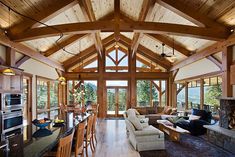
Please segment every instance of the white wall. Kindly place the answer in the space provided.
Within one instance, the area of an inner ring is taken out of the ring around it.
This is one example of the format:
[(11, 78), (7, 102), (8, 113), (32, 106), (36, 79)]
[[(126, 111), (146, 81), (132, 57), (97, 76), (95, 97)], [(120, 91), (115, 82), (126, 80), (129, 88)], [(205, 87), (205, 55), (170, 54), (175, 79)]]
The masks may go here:
[(25, 70), (23, 71), (29, 73), (33, 75), (32, 84), (32, 112), (33, 116), (32, 119), (35, 119), (36, 117), (36, 75), (39, 76), (46, 77), (44, 78), (57, 79), (58, 77), (58, 75), (54, 68), (51, 67), (35, 60), (33, 59), (29, 59), (18, 68)]
[(5, 60), (6, 54), (6, 48), (4, 46), (0, 45), (0, 57), (4, 60)]
[(179, 71), (176, 76), (175, 81), (180, 80), (196, 76), (202, 75), (208, 73), (215, 72), (220, 70), (214, 63), (207, 59), (203, 59), (188, 65), (184, 67), (179, 69)]

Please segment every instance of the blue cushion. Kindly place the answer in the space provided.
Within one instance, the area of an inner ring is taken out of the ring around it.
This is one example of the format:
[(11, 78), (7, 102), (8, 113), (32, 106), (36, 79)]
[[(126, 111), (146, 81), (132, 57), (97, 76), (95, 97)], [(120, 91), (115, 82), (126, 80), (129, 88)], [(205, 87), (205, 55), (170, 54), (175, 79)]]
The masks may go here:
[(209, 123), (211, 122), (212, 116), (211, 112), (208, 112), (204, 110), (194, 109), (192, 109), (192, 114), (198, 116), (200, 116), (200, 120), (203, 120)]

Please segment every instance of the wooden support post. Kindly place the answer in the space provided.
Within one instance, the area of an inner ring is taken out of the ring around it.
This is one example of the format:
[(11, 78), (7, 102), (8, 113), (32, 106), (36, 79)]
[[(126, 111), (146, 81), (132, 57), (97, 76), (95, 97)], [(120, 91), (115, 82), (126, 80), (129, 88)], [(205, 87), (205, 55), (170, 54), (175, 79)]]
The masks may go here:
[(99, 110), (98, 117), (103, 118), (107, 117), (106, 116), (106, 109), (107, 111), (106, 102), (106, 97), (105, 99), (106, 94), (105, 81), (103, 75), (104, 77), (105, 67), (105, 53), (101, 53), (102, 55), (103, 56), (98, 56), (98, 71), (99, 75), (98, 82), (98, 95), (97, 93), (98, 98)]
[(233, 51), (232, 46), (228, 46), (230, 47), (226, 47), (223, 49), (222, 56), (222, 72), (223, 70), (222, 75), (222, 96), (225, 97), (232, 97), (233, 95), (232, 89), (232, 85), (230, 83), (230, 66), (232, 63), (232, 55)]
[(188, 110), (188, 83), (186, 81), (185, 86), (185, 110)]
[(159, 93), (159, 103), (161, 107), (162, 105), (162, 82), (163, 81), (159, 80), (159, 90), (160, 88)]
[(204, 103), (204, 80), (202, 77), (200, 80), (200, 109), (203, 109)]
[(176, 108), (177, 106), (177, 84), (176, 83), (172, 83), (172, 95), (171, 93), (172, 99), (172, 107)]
[(133, 107), (136, 106), (136, 102), (137, 104), (136, 99), (136, 54), (133, 55), (133, 58), (132, 56), (132, 52), (130, 48), (129, 49), (128, 53), (129, 63), (129, 72), (131, 73), (130, 84), (129, 82), (130, 88), (130, 102), (129, 107)]
[(6, 52), (6, 65), (13, 67), (15, 66), (15, 50), (9, 47), (7, 47)]

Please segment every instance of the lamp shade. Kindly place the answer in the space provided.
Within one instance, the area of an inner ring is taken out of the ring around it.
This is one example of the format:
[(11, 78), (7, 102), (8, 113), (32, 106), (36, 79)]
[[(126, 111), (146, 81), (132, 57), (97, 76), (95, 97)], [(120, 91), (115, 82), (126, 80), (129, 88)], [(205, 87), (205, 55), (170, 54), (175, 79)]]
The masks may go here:
[(59, 81), (64, 82), (66, 81), (65, 77), (61, 76), (58, 78)]
[(62, 80), (61, 85), (66, 85), (66, 83), (67, 82), (63, 81)]
[(5, 69), (1, 72), (5, 75), (11, 76), (15, 75), (15, 73), (12, 69), (8, 68), (6, 69)]

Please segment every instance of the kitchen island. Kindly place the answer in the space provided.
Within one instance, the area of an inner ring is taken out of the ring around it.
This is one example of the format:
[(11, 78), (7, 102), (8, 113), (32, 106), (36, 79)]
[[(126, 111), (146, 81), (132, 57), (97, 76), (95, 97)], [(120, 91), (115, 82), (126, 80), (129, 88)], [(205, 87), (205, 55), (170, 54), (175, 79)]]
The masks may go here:
[(85, 116), (73, 116), (73, 113), (68, 113), (64, 126), (58, 127), (53, 127), (54, 124), (52, 123), (46, 128), (52, 132), (52, 133), (53, 134), (42, 137), (35, 137), (35, 133), (37, 132), (38, 133), (39, 128), (34, 125), (35, 124), (25, 126), (24, 129), (24, 157), (40, 157), (48, 151), (49, 151), (56, 146), (59, 141), (59, 139), (67, 135), (71, 132), (73, 128), (77, 127), (79, 123), (84, 121), (88, 118), (90, 114), (86, 114)]

